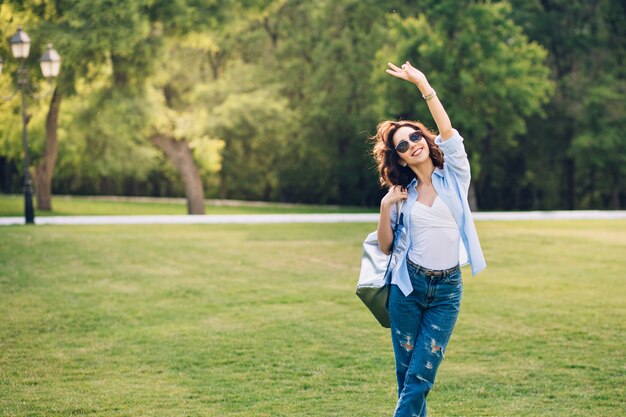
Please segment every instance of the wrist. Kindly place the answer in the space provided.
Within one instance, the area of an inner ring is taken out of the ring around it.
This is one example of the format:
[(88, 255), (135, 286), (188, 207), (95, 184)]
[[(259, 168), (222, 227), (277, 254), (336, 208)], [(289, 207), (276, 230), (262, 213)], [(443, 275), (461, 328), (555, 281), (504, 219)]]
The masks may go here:
[(423, 96), (431, 93), (433, 89), (430, 85), (428, 81), (425, 79), (423, 80), (415, 83), (417, 87)]

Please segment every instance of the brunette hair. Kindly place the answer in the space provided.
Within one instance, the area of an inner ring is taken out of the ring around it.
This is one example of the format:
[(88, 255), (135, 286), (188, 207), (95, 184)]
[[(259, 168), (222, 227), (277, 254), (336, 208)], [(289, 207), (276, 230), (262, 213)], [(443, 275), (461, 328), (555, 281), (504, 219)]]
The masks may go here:
[(434, 142), (436, 134), (428, 129), (421, 123), (417, 121), (384, 121), (378, 124), (376, 134), (370, 138), (375, 142), (372, 153), (377, 164), (381, 185), (389, 187), (396, 185), (407, 186), (415, 177), (414, 172), (407, 166), (400, 165), (400, 158), (395, 149), (393, 141), (393, 137), (397, 130), (402, 127), (407, 126), (421, 131), (423, 136), (429, 148), (429, 155), (433, 163), (436, 167), (443, 168), (444, 158), (444, 154)]

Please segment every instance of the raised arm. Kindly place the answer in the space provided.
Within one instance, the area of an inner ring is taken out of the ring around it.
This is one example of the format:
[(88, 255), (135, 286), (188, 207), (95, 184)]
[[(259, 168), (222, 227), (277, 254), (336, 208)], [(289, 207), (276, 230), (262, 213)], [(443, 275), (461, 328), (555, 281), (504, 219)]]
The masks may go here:
[(418, 88), (425, 99), (429, 109), (434, 119), (443, 142), (453, 136), (454, 132), (449, 118), (442, 104), (438, 98), (434, 90), (430, 85), (424, 74), (420, 71), (412, 66), (408, 60), (400, 68), (391, 63), (387, 63), (390, 68), (385, 71), (389, 74), (412, 83)]
[(423, 73), (414, 67), (408, 61), (399, 68), (392, 63), (388, 63), (390, 68), (385, 71), (393, 76), (410, 82), (417, 86), (425, 100), (439, 130), (439, 134), (435, 140), (435, 142), (444, 153), (445, 169), (449, 169), (454, 172), (462, 185), (465, 193), (468, 192), (471, 179), (471, 175), (469, 163), (463, 143), (463, 139), (456, 130), (452, 126), (449, 118), (439, 99)]

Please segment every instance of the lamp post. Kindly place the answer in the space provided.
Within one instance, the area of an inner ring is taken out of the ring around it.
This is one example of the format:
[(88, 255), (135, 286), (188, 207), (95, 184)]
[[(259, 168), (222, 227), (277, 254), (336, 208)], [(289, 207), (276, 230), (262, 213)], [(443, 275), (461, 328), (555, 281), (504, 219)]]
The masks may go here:
[[(29, 55), (31, 41), (27, 33), (20, 26), (17, 31), (10, 39), (10, 43), (13, 56), (20, 61), (19, 67), (17, 71), (17, 89), (21, 94), (22, 128), (23, 126), (22, 140), (24, 155), (23, 165), (24, 175), (25, 224), (34, 224), (34, 211), (32, 199), (33, 190), (32, 181), (29, 170), (30, 161), (29, 156), (29, 150), (27, 134), (27, 126), (30, 117), (27, 113), (26, 102), (27, 92), (32, 93), (32, 89), (29, 82), (27, 69), (24, 62)], [(61, 59), (58, 53), (52, 48), (52, 44), (48, 44), (47, 49), (42, 56), (40, 60), (40, 64), (42, 72), (45, 78), (49, 80), (58, 76), (60, 68)], [(0, 75), (3, 67), (2, 58), (0, 56)]]

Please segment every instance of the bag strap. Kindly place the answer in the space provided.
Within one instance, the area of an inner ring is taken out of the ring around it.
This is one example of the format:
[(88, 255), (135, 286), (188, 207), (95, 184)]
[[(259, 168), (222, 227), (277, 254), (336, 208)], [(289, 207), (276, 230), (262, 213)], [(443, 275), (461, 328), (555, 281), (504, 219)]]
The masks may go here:
[(402, 210), (404, 207), (404, 202), (399, 200), (396, 204), (397, 211), (397, 215), (396, 220), (394, 231), (394, 237), (392, 247), (392, 251), (395, 246), (396, 241), (399, 234), (400, 228), (400, 227), (405, 225), (404, 224), (403, 218), (404, 214)]
[(398, 226), (403, 225), (404, 225), (404, 213), (402, 213), (402, 209), (404, 208), (404, 201), (400, 200), (401, 201), (396, 202), (396, 208), (398, 212), (398, 216), (396, 218), (396, 226), (394, 229), (393, 238), (393, 242), (395, 245), (396, 241), (396, 235), (398, 230)]
[(402, 211), (404, 204), (399, 201), (396, 204), (397, 210), (397, 214), (395, 226), (394, 231), (394, 236), (390, 253), (388, 262), (386, 267), (386, 271), (388, 271), (393, 256), (393, 252), (395, 249), (397, 240), (401, 232), (401, 228), (402, 228), (404, 224), (403, 219), (403, 215)]

